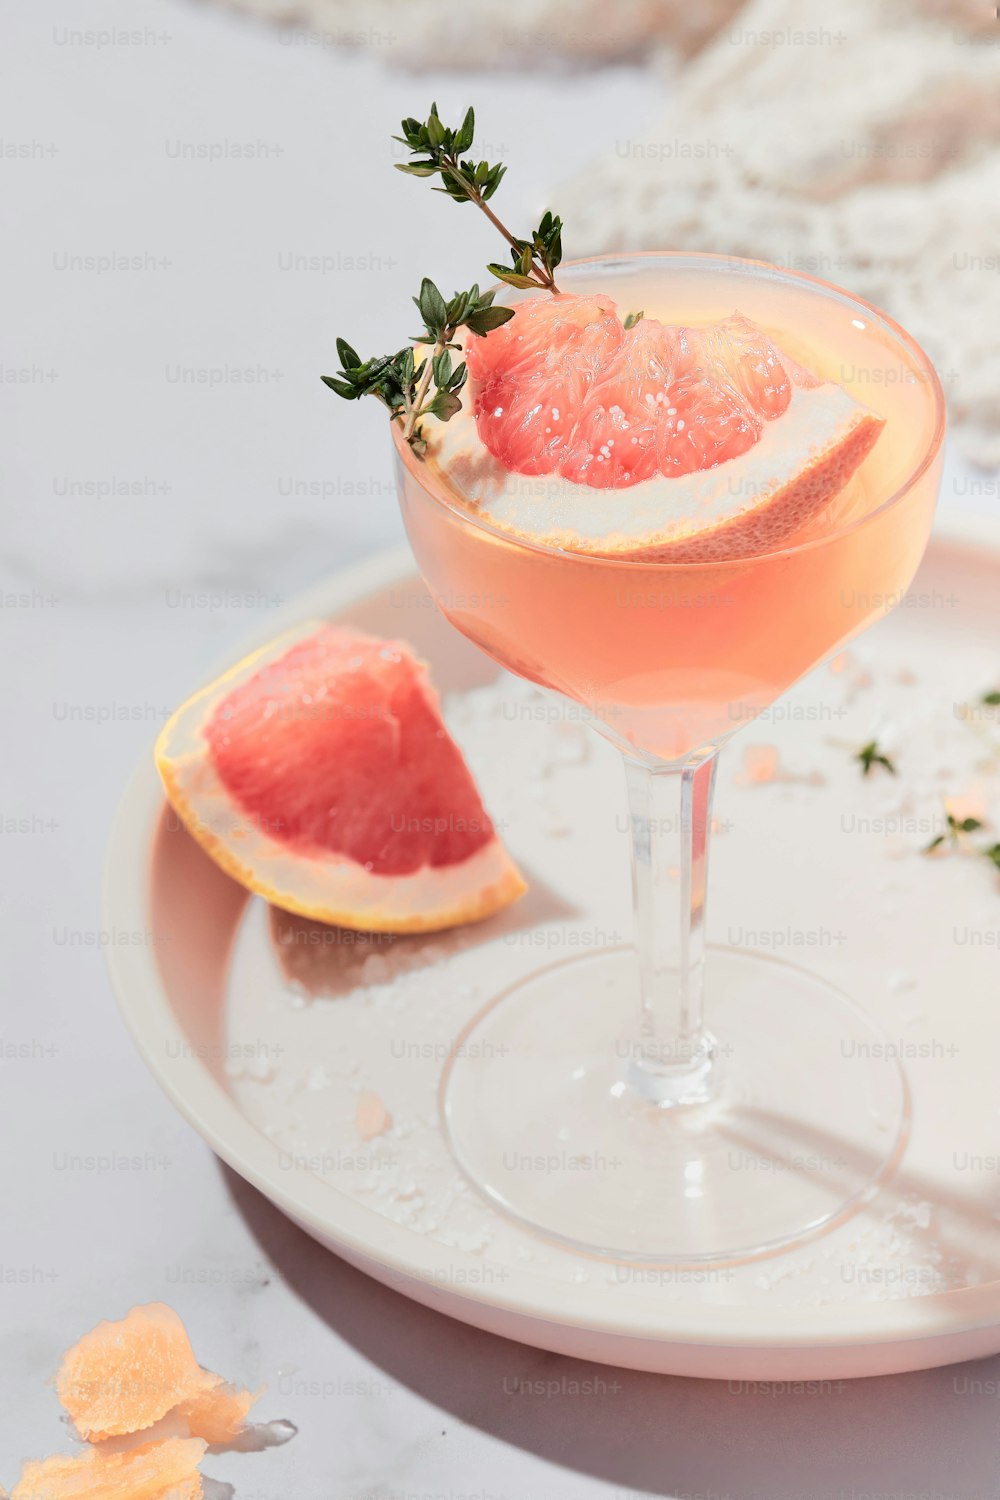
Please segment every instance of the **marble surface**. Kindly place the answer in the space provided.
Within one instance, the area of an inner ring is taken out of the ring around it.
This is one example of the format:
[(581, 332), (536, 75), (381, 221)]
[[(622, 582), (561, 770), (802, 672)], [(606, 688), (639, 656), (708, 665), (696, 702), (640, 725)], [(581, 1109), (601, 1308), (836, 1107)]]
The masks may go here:
[[(98, 904), (105, 835), (124, 780), (175, 700), (269, 611), (324, 574), (400, 537), (381, 413), (338, 406), (319, 384), (340, 331), (371, 348), (396, 341), (417, 266), (450, 287), (495, 251), (484, 224), (390, 173), (392, 122), (435, 96), (448, 114), (476, 98), (483, 144), (513, 163), (506, 200), (516, 220), (536, 211), (546, 184), (573, 172), (609, 133), (639, 129), (658, 91), (639, 68), (587, 76), (414, 78), (388, 71), (376, 48), (363, 56), (177, 0), (48, 0), (5, 12), (0, 165), (7, 211), (1, 237), (7, 306), (0, 387), (7, 444), (2, 586), (4, 705), (10, 718), (2, 806), (6, 957), (0, 1032), (0, 1112), (4, 1141), (0, 1227), (0, 1483), (12, 1484), (21, 1460), (57, 1449), (66, 1437), (48, 1381), (64, 1345), (100, 1318), (160, 1297), (183, 1311), (201, 1359), (238, 1379), (269, 1384), (262, 1414), (297, 1422), (296, 1441), (267, 1455), (218, 1458), (209, 1471), (236, 1484), (238, 1500), (628, 1500), (639, 1495), (742, 1500), (881, 1494), (969, 1499), (1000, 1495), (995, 1439), (1000, 1363), (813, 1390), (744, 1389), (588, 1367), (483, 1335), (412, 1304), (323, 1252), (220, 1164), (154, 1087), (118, 1020), (105, 972)], [(942, 511), (995, 507), (996, 482), (951, 465)]]

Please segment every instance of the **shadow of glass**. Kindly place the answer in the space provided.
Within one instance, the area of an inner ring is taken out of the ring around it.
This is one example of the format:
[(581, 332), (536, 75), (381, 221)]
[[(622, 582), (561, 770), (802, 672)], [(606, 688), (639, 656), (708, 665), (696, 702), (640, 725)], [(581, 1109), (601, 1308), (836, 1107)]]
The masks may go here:
[[(551, 1354), (483, 1332), (424, 1307), (366, 1276), (312, 1240), (230, 1169), (222, 1167), (230, 1195), (262, 1251), (293, 1290), (337, 1336), (387, 1376), (470, 1426), (545, 1460), (616, 1485), (615, 1500), (639, 1500), (648, 1494), (686, 1500), (908, 1500), (995, 1500), (999, 1493), (995, 1450), (996, 1400), (987, 1393), (1000, 1390), (1000, 1359), (880, 1378), (802, 1382), (707, 1381), (630, 1371)], [(456, 1475), (464, 1488), (490, 1487), (485, 1456), (483, 1473)], [(309, 1416), (290, 1411), (301, 1427)]]

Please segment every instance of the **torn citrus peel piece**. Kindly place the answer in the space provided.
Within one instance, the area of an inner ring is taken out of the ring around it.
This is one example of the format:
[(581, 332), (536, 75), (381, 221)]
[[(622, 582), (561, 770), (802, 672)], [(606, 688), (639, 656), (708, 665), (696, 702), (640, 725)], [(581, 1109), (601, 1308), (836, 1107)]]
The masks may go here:
[(206, 1449), (205, 1442), (195, 1439), (167, 1439), (162, 1441), (138, 1446), (130, 1450), (106, 1452), (98, 1444), (71, 1456), (58, 1455), (39, 1461), (30, 1461), (24, 1465), (21, 1478), (12, 1491), (11, 1500), (117, 1500), (181, 1500), (198, 1500), (204, 1491), (198, 1467)]
[(64, 1355), (56, 1380), (57, 1395), (81, 1437), (92, 1442), (149, 1428), (182, 1402), (193, 1399), (220, 1382), (220, 1378), (200, 1368), (182, 1321), (172, 1309), (162, 1303), (134, 1307), (120, 1322), (102, 1321)]
[[(123, 1320), (101, 1322), (65, 1354), (56, 1379), (57, 1394), (78, 1431), (88, 1442), (78, 1453), (27, 1462), (9, 1500), (202, 1500), (203, 1485), (199, 1467), (207, 1449), (231, 1446), (247, 1429), (247, 1414), (259, 1395), (230, 1384), (198, 1364), (182, 1321), (170, 1307), (157, 1303), (132, 1308)], [(295, 1431), (283, 1424), (282, 1442)]]
[(228, 874), (281, 909), (351, 929), (399, 933), (432, 931), (488, 917), (521, 895), (526, 886), (494, 829), (462, 754), (448, 733), (426, 668), (403, 642), (378, 639), (349, 628), (312, 622), (248, 657), (186, 702), (166, 725), (156, 745), (156, 761), (169, 801), (189, 832)]
[(246, 1419), (250, 1410), (263, 1392), (254, 1392), (221, 1381), (192, 1400), (181, 1403), (177, 1409), (177, 1414), (187, 1425), (192, 1437), (200, 1438), (211, 1447), (224, 1447), (235, 1441), (246, 1428)]

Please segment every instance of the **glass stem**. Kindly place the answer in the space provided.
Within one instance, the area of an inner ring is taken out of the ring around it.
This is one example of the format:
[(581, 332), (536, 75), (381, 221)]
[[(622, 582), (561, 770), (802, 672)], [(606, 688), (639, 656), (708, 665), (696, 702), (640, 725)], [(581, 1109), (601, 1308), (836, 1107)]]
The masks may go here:
[(681, 768), (645, 763), (625, 757), (632, 845), (633, 888), (641, 1006), (638, 1038), (629, 1048), (629, 1084), (644, 1097), (662, 1106), (703, 1102), (712, 1096), (717, 1081), (716, 1044), (703, 1022), (704, 927), (712, 798), (717, 751), (713, 749), (693, 758)]

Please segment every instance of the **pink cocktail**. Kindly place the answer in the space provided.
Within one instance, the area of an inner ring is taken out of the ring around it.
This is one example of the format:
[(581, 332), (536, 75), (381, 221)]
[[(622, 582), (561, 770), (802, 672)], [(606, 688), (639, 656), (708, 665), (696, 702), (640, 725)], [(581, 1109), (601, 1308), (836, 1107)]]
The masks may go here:
[[(584, 705), (626, 758), (633, 832), (637, 947), (549, 965), (494, 1001), (470, 1028), (481, 1048), (457, 1047), (442, 1090), (446, 1124), (457, 1158), (483, 1193), (521, 1221), (581, 1249), (624, 1258), (694, 1261), (760, 1253), (814, 1232), (869, 1196), (895, 1160), (906, 1130), (906, 1086), (895, 1068), (859, 1062), (878, 1029), (851, 1001), (816, 976), (757, 954), (704, 949), (704, 923), (711, 796), (716, 754), (724, 741), (842, 644), (893, 607), (913, 579), (929, 534), (939, 481), (944, 420), (941, 389), (930, 363), (910, 337), (878, 311), (824, 282), (722, 257), (650, 254), (574, 263), (559, 271), (563, 291), (602, 293), (667, 324), (708, 325), (738, 309), (820, 380), (839, 387), (885, 420), (879, 439), (844, 489), (773, 549), (704, 561), (639, 560), (567, 550), (493, 523), (448, 466), (446, 445), (422, 462), (396, 437), (400, 501), (417, 562), (435, 601), (455, 626), (504, 667)], [(562, 1172), (532, 1181), (507, 1166), (522, 1146), (543, 1154), (548, 1146), (562, 1159), (613, 1158), (624, 1164), (612, 1173)], [(730, 1167), (735, 1140), (777, 1160), (810, 1150), (816, 1170), (748, 1180)], [(693, 480), (677, 478), (669, 496), (676, 515), (695, 505)]]

